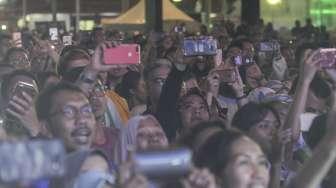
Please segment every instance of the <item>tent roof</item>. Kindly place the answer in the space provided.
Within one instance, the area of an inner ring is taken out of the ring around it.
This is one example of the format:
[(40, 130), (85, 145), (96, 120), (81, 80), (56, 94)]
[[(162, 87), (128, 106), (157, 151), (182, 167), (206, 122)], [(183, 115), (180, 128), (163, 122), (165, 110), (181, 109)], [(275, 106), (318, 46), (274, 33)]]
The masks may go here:
[[(147, 0), (140, 0), (136, 5), (123, 14), (118, 17), (114, 19), (110, 19), (104, 18), (101, 21), (102, 24), (144, 24), (145, 22), (145, 1)], [(182, 11), (180, 10), (173, 4), (168, 0), (163, 0), (163, 20), (165, 21), (174, 20), (178, 20), (188, 22), (193, 22), (194, 20), (189, 16)]]

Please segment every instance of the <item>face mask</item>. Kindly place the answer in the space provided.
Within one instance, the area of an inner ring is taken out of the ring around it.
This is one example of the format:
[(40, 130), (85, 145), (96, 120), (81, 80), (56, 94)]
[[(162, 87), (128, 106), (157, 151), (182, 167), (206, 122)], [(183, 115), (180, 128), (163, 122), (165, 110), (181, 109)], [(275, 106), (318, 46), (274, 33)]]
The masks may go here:
[(114, 184), (115, 180), (115, 178), (111, 175), (105, 172), (97, 171), (92, 170), (94, 171), (89, 171), (81, 173), (76, 179), (74, 184), (73, 188), (102, 188), (107, 184)]

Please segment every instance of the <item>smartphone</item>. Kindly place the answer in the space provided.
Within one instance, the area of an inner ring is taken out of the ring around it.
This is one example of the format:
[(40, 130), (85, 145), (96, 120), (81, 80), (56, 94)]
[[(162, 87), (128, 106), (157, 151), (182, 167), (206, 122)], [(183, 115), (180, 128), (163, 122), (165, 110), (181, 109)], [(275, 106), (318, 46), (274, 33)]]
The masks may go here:
[(63, 44), (66, 46), (71, 45), (72, 45), (72, 36), (70, 35), (66, 35), (62, 37)]
[(61, 141), (57, 140), (40, 140), (38, 141), (33, 141), (15, 142), (5, 141), (0, 143), (0, 184), (5, 184), (25, 182), (31, 182), (43, 178), (61, 177), (61, 176), (65, 175), (66, 170), (65, 158), (66, 154), (65, 149)]
[(22, 36), (21, 32), (14, 32), (12, 35), (12, 39), (14, 43), (15, 47), (20, 47), (18, 48), (22, 47)]
[(21, 81), (19, 81), (15, 87), (14, 92), (14, 96), (22, 96), (23, 91), (24, 92), (28, 94), (33, 98), (38, 94), (38, 90), (37, 89), (33, 84)]
[(274, 52), (278, 50), (279, 50), (280, 46), (278, 42), (272, 41), (274, 42), (261, 42), (259, 46), (259, 51), (264, 52)]
[(139, 152), (135, 154), (135, 171), (140, 172), (150, 179), (171, 179), (178, 178), (182, 176), (186, 175), (191, 171), (192, 165), (192, 153), (189, 149), (185, 148), (177, 148), (179, 149), (160, 150)]
[(141, 59), (140, 52), (140, 45), (136, 44), (122, 44), (119, 46), (111, 48), (107, 48), (104, 52), (104, 64), (108, 65), (119, 64), (125, 64), (129, 65), (140, 64), (140, 57)]
[(185, 38), (183, 42), (183, 52), (184, 56), (188, 57), (193, 56), (213, 56), (217, 54), (217, 48), (218, 44), (217, 40), (212, 37), (200, 37), (198, 38)]
[(243, 65), (242, 55), (241, 57), (241, 55), (237, 55), (237, 56), (232, 57), (232, 61), (234, 65), (239, 66)]
[(314, 60), (318, 60), (322, 68), (335, 68), (336, 62), (336, 48), (321, 48), (323, 49), (319, 49), (319, 53), (314, 57), (313, 58)]
[(58, 34), (58, 28), (49, 28), (49, 32), (50, 40), (53, 41), (57, 41), (59, 37)]

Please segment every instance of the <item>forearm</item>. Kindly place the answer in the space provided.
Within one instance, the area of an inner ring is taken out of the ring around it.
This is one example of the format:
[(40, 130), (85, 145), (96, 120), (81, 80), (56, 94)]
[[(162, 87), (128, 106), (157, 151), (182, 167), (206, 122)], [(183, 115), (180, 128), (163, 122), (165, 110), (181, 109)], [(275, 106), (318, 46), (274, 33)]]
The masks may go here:
[(281, 163), (273, 163), (271, 169), (270, 176), (271, 180), (270, 178), (270, 183), (268, 187), (271, 188), (280, 188), (281, 186), (280, 182), (281, 172)]
[(300, 119), (300, 115), (305, 112), (305, 107), (309, 88), (310, 82), (306, 81), (301, 81), (301, 79), (298, 83), (298, 88), (295, 94), (294, 101), (291, 107), (286, 120), (285, 123), (284, 128), (286, 129), (291, 128), (292, 130), (293, 138), (293, 142), (294, 142), (299, 139), (301, 130), (299, 121)]
[(301, 170), (297, 177), (293, 180), (292, 185), (293, 188), (299, 188), (303, 187), (308, 188), (313, 188), (318, 187), (333, 165), (335, 161), (336, 157), (336, 128), (334, 124), (336, 118), (336, 114), (335, 95), (334, 97), (332, 107), (331, 111), (330, 111), (328, 116), (327, 123), (328, 131), (326, 136), (322, 140), (314, 151), (312, 158), (308, 160), (304, 167)]

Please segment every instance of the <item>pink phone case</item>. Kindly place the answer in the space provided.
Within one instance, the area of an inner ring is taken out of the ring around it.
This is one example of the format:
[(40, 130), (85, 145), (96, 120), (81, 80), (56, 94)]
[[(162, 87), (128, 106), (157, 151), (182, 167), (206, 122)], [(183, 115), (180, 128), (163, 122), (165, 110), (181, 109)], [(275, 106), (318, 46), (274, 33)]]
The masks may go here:
[(136, 44), (123, 44), (121, 45), (113, 48), (109, 48), (104, 51), (104, 64), (110, 65), (113, 64), (131, 64), (129, 65), (135, 64), (139, 64), (140, 62), (140, 46)]

